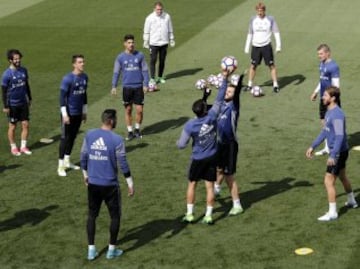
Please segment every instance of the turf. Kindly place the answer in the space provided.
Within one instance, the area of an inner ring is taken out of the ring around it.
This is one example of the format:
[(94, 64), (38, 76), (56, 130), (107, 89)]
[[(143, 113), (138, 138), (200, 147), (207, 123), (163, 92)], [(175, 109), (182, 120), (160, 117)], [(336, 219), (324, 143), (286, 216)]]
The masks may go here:
[[(110, 98), (113, 60), (122, 49), (122, 35), (130, 32), (135, 34), (139, 50), (142, 43), (141, 33), (144, 19), (152, 8), (152, 1), (73, 1), (47, 0), (25, 8), (0, 19), (0, 52), (12, 47), (19, 48), (24, 53), (23, 64), (29, 69), (34, 101), (32, 110), (30, 144), (34, 156), (10, 157), (6, 136), (6, 118), (1, 119), (0, 176), (0, 260), (1, 268), (349, 268), (355, 268), (360, 262), (357, 252), (360, 244), (357, 224), (360, 218), (357, 210), (347, 210), (341, 206), (346, 198), (338, 183), (340, 219), (331, 223), (317, 223), (316, 218), (326, 211), (327, 204), (322, 182), (326, 158), (305, 159), (304, 154), (307, 147), (320, 130), (317, 103), (310, 102), (310, 95), (318, 80), (316, 48), (320, 43), (328, 42), (341, 69), (342, 103), (347, 116), (349, 142), (352, 146), (360, 144), (358, 124), (357, 101), (360, 95), (356, 88), (358, 63), (356, 56), (359, 30), (356, 26), (357, 11), (360, 5), (356, 0), (349, 4), (333, 0), (301, 1), (289, 0), (286, 5), (280, 0), (269, 1), (267, 13), (275, 16), (280, 27), (283, 44), (282, 53), (276, 56), (281, 92), (277, 95), (271, 92), (268, 69), (260, 65), (255, 82), (265, 90), (264, 98), (254, 98), (243, 92), (239, 129), (240, 145), (237, 179), (241, 187), (241, 197), (246, 213), (234, 218), (225, 217), (231, 202), (225, 188), (215, 207), (215, 226), (205, 226), (200, 223), (186, 226), (179, 222), (185, 210), (186, 171), (191, 148), (182, 151), (176, 150), (175, 143), (186, 120), (193, 117), (190, 108), (193, 101), (202, 95), (193, 87), (196, 80), (218, 71), (219, 61), (226, 54), (234, 54), (240, 62), (239, 70), (247, 69), (249, 60), (243, 52), (248, 21), (254, 13), (254, 1), (194, 1), (182, 0), (165, 3), (165, 8), (172, 14), (177, 46), (170, 49), (166, 68), (167, 82), (158, 93), (146, 95), (145, 115), (143, 127), (144, 139), (127, 143), (128, 157), (136, 185), (136, 196), (131, 200), (123, 187), (123, 214), (118, 244), (126, 251), (123, 257), (113, 261), (106, 261), (104, 253), (108, 238), (108, 216), (104, 207), (98, 219), (96, 240), (101, 256), (92, 263), (86, 262), (86, 191), (79, 171), (70, 172), (68, 178), (59, 178), (56, 173), (59, 134), (58, 89), (62, 76), (71, 70), (71, 54), (80, 52), (86, 55), (86, 70), (90, 78), (89, 97), (89, 121), (82, 127), (73, 152), (73, 160), (78, 160), (80, 144), (85, 130), (99, 126), (99, 115), (105, 107), (116, 107), (122, 115), (121, 98)], [(348, 163), (348, 172), (359, 200), (359, 183), (358, 176), (359, 154), (352, 151)], [(198, 185), (195, 215), (199, 220), (205, 209), (203, 186)], [(305, 257), (296, 256), (293, 250), (304, 246), (314, 248), (314, 253)], [(41, 137), (55, 138), (54, 144), (46, 145), (37, 142)], [(124, 121), (121, 117), (117, 132), (125, 136)], [(7, 66), (4, 56), (0, 62), (2, 71)]]

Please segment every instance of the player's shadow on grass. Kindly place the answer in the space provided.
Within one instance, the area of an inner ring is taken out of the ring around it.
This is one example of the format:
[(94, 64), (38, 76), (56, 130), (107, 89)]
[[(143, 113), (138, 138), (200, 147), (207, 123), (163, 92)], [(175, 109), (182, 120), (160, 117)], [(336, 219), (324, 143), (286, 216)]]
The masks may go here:
[(163, 132), (170, 129), (175, 129), (179, 127), (182, 127), (186, 121), (190, 118), (186, 117), (180, 117), (177, 119), (172, 119), (166, 120), (159, 122), (153, 124), (145, 127), (143, 130), (143, 134), (145, 135), (149, 135), (157, 133)]
[[(170, 238), (176, 235), (182, 231), (188, 224), (181, 222), (183, 215), (173, 219), (165, 219), (153, 220), (149, 222), (142, 225), (136, 227), (126, 232), (123, 238), (122, 238), (116, 243), (121, 245), (119, 246), (124, 246), (124, 251), (127, 252), (135, 250), (162, 236), (165, 236), (165, 238)], [(100, 253), (104, 253), (107, 249), (106, 246)], [(129, 243), (132, 245), (128, 247)]]
[[(307, 78), (301, 74), (295, 74), (297, 75), (288, 76), (278, 77), (278, 82), (280, 89), (285, 88), (286, 86), (291, 84), (298, 85), (302, 84), (305, 80)], [(260, 86), (273, 86), (273, 81), (271, 80), (269, 80), (267, 81)]]
[(54, 142), (48, 143), (50, 144), (43, 143), (39, 141), (36, 142), (29, 146), (31, 150), (39, 149), (40, 148), (51, 145), (54, 143), (59, 141), (61, 137), (61, 135), (55, 135), (49, 138), (54, 140), (52, 141)]
[(19, 228), (25, 225), (30, 225), (34, 226), (38, 224), (44, 220), (51, 215), (49, 211), (56, 209), (60, 206), (57, 205), (51, 205), (42, 209), (34, 208), (21, 211), (15, 213), (13, 217), (3, 221), (0, 221), (0, 232), (2, 232)]
[(5, 166), (0, 166), (0, 173), (4, 172), (5, 170), (16, 169), (22, 165), (14, 164), (12, 165), (7, 165), (9, 166), (3, 165)]
[[(251, 207), (252, 203), (253, 204), (290, 190), (294, 188), (303, 187), (310, 187), (314, 185), (308, 181), (302, 180), (297, 182), (296, 179), (291, 177), (286, 177), (278, 181), (266, 181), (252, 182), (252, 184), (259, 185), (263, 185), (256, 189), (244, 192), (240, 194), (242, 206), (245, 210)], [(214, 221), (217, 221), (227, 216), (228, 212), (232, 206), (232, 201), (227, 201), (227, 198), (221, 198), (216, 200), (222, 205), (214, 210), (217, 212), (223, 212), (223, 214), (218, 218)], [(224, 183), (223, 192), (229, 191), (228, 190)]]
[(348, 135), (348, 140), (349, 148), (351, 148), (355, 146), (360, 146), (360, 132), (355, 132), (355, 133)]
[(172, 73), (166, 75), (166, 78), (167, 80), (176, 78), (186, 76), (193, 75), (203, 70), (203, 68), (194, 68), (190, 69), (186, 69), (182, 70)]
[[(339, 208), (338, 215), (340, 216), (347, 213), (348, 210), (355, 210), (349, 208), (343, 204), (343, 206)], [(354, 194), (358, 193), (356, 197), (355, 198), (355, 199), (359, 205), (360, 201), (360, 188), (356, 188), (358, 189), (353, 189)], [(348, 195), (346, 194), (348, 193), (344, 192), (340, 194), (339, 194), (336, 196), (337, 198), (340, 197)], [(341, 205), (341, 201), (340, 203), (337, 204)], [(357, 207), (356, 209), (358, 209)]]
[[(137, 144), (126, 144), (126, 153), (128, 153), (136, 149), (140, 148), (144, 148), (148, 146), (150, 144), (146, 143), (139, 143)], [(133, 141), (129, 142), (131, 143)]]

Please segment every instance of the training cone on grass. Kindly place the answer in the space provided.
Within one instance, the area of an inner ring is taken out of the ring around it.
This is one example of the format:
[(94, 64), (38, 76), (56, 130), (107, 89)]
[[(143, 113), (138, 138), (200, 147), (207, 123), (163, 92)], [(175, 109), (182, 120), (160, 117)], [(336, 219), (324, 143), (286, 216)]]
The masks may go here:
[(359, 151), (360, 151), (360, 145), (352, 147), (352, 150)]
[(40, 141), (41, 143), (48, 144), (52, 143), (54, 140), (55, 139), (49, 138), (41, 138)]
[(314, 252), (313, 249), (306, 247), (301, 247), (303, 248), (299, 248), (295, 250), (295, 254), (300, 255), (306, 255), (310, 254)]

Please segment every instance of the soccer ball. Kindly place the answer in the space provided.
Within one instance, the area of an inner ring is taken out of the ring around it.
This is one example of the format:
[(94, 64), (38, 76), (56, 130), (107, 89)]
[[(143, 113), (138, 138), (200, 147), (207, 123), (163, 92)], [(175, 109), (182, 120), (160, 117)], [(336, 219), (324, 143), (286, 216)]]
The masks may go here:
[(224, 78), (222, 74), (223, 73), (219, 73), (217, 76), (217, 83), (218, 81), (217, 85), (214, 85), (218, 88), (219, 88), (223, 82)]
[(259, 86), (253, 86), (251, 89), (250, 93), (255, 97), (259, 97), (263, 96), (263, 91), (261, 87)]
[(202, 79), (200, 79), (196, 81), (195, 86), (197, 89), (202, 90), (206, 88), (206, 84), (207, 84), (206, 80)]
[(148, 86), (149, 92), (151, 92), (157, 90), (157, 85), (155, 81), (151, 80), (150, 79)]
[(237, 68), (238, 64), (238, 62), (234, 56), (225, 56), (221, 61), (221, 68), (226, 71), (233, 71)]
[(230, 84), (234, 86), (237, 86), (239, 82), (240, 77), (241, 76), (237, 74), (233, 74), (230, 78)]
[(211, 74), (207, 79), (207, 81), (210, 85), (214, 86), (219, 85), (218, 77), (215, 75)]

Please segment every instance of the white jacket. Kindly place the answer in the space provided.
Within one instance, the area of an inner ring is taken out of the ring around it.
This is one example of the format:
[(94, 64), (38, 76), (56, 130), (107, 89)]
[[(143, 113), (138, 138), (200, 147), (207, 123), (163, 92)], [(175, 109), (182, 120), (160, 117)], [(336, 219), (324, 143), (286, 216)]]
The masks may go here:
[(164, 12), (159, 16), (157, 16), (155, 11), (146, 17), (144, 28), (144, 33), (143, 38), (145, 42), (149, 42), (150, 46), (162, 46), (168, 44), (170, 40), (174, 40), (173, 28), (171, 18), (168, 13)]

